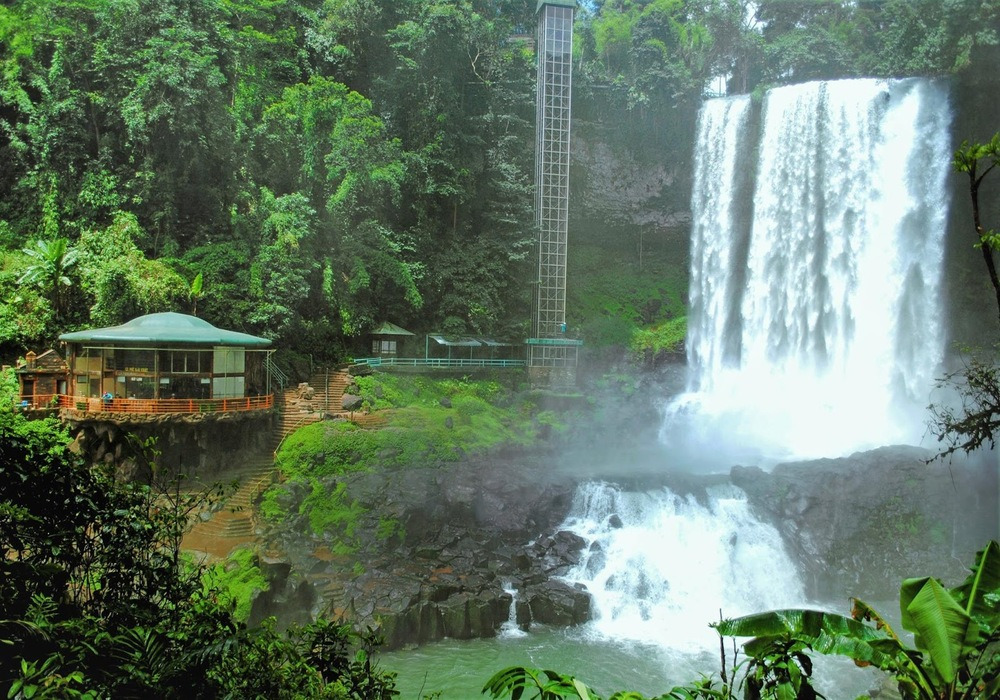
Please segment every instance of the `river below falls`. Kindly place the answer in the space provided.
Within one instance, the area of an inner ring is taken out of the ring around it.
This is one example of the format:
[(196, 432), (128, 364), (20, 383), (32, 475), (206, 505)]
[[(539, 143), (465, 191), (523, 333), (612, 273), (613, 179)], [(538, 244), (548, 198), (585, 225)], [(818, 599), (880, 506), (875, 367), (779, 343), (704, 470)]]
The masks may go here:
[[(794, 563), (786, 553), (776, 529), (754, 517), (743, 491), (727, 484), (710, 485), (701, 496), (679, 494), (667, 488), (633, 491), (609, 482), (591, 481), (579, 485), (561, 529), (575, 534), (584, 544), (579, 563), (562, 578), (592, 592), (591, 622), (576, 627), (557, 630), (534, 624), (527, 634), (508, 621), (495, 639), (465, 641), (449, 640), (383, 655), (382, 667), (397, 672), (401, 700), (419, 700), (438, 691), (442, 700), (466, 700), (481, 697), (481, 688), (493, 674), (511, 665), (549, 669), (580, 678), (605, 698), (621, 690), (637, 691), (651, 698), (720, 670), (720, 640), (708, 624), (723, 614), (732, 617), (781, 608), (814, 608), (843, 613), (848, 609), (847, 594), (842, 601), (814, 602), (806, 598)], [(880, 675), (870, 669), (860, 671), (845, 659), (816, 659), (817, 688), (832, 700), (857, 697), (875, 686)], [(732, 640), (727, 645), (727, 665), (733, 666)], [(879, 605), (876, 609), (891, 610), (895, 604)]]
[[(718, 651), (674, 649), (667, 646), (602, 639), (593, 635), (587, 625), (576, 629), (537, 629), (524, 636), (477, 640), (449, 640), (379, 655), (381, 668), (398, 673), (397, 686), (401, 700), (418, 700), (437, 691), (441, 700), (470, 700), (481, 697), (482, 687), (495, 672), (510, 666), (524, 666), (554, 670), (580, 678), (604, 698), (619, 690), (634, 690), (653, 698), (676, 685), (689, 683), (706, 674), (719, 671), (720, 663)], [(860, 669), (845, 659), (814, 657), (817, 689), (832, 700), (855, 698), (876, 686), (883, 676), (873, 669)], [(729, 642), (727, 664), (732, 664), (732, 648)]]

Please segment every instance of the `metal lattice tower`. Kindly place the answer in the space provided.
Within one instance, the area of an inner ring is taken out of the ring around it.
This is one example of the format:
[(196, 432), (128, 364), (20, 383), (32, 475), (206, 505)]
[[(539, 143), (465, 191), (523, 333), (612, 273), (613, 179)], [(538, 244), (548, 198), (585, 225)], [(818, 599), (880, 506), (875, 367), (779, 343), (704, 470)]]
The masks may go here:
[(568, 220), (573, 20), (576, 0), (539, 0), (538, 15), (537, 61), (536, 168), (536, 219), (539, 231), (538, 246), (538, 272), (532, 333), (534, 337), (529, 340), (529, 367), (576, 367), (578, 341), (566, 341), (566, 275)]

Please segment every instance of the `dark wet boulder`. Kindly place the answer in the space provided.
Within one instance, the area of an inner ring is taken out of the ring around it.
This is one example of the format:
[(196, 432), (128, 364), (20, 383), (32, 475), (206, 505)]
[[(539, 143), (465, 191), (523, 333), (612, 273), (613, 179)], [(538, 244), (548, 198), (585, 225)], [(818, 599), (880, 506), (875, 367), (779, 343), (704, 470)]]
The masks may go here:
[(530, 610), (532, 622), (557, 626), (570, 626), (580, 624), (589, 620), (591, 608), (591, 596), (582, 585), (572, 585), (560, 580), (551, 579), (532, 587), (524, 593)]
[(360, 396), (345, 393), (342, 398), (341, 405), (343, 411), (357, 411), (362, 408), (363, 400)]
[(755, 467), (734, 467), (730, 480), (744, 491), (758, 518), (773, 523), (798, 566), (809, 596), (822, 599), (841, 595), (845, 590), (862, 599), (894, 599), (902, 579), (929, 572), (949, 580), (959, 580), (966, 574), (963, 565), (995, 530), (996, 464), (950, 464), (931, 460), (934, 454), (918, 447), (889, 446), (834, 459), (825, 459), (779, 464), (769, 473)]

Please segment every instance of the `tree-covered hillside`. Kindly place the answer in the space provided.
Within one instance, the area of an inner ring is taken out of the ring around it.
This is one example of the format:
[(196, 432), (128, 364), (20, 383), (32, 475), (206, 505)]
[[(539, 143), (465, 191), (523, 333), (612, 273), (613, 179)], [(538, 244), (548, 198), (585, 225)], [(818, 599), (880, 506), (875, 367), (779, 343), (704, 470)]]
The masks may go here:
[[(215, 324), (270, 337), (283, 347), (330, 360), (361, 349), (362, 334), (385, 319), (409, 328), (516, 338), (526, 335), (533, 264), (534, 1), (526, 0), (17, 0), (0, 5), (0, 354), (7, 357), (49, 343), (58, 333), (85, 325), (118, 323), (142, 312), (193, 310)], [(781, 82), (851, 75), (947, 74), (996, 54), (1000, 0), (815, 2), (723, 0), (594, 0), (580, 3), (576, 33), (575, 116), (591, 144), (597, 138), (636, 173), (664, 160), (680, 164), (650, 192), (637, 192), (612, 169), (605, 187), (590, 181), (574, 200), (575, 241), (608, 246), (612, 266), (623, 236), (636, 238), (638, 254), (664, 232), (632, 214), (666, 200), (683, 207), (694, 112), (704, 94), (721, 86), (744, 92)], [(618, 204), (608, 207), (585, 196), (602, 190)], [(665, 314), (642, 321), (662, 324)]]

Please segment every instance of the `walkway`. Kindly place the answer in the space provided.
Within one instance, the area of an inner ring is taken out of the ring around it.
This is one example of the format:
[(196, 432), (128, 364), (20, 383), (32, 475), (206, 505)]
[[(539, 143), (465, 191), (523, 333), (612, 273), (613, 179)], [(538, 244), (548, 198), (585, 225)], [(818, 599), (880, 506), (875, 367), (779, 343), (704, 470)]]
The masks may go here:
[(317, 371), (307, 384), (315, 390), (311, 397), (301, 396), (298, 387), (286, 389), (283, 394), (276, 396), (275, 406), (279, 415), (279, 423), (267, 448), (242, 466), (219, 476), (217, 480), (225, 483), (239, 481), (237, 489), (209, 519), (197, 521), (184, 537), (182, 547), (187, 550), (206, 553), (212, 557), (226, 557), (236, 546), (255, 541), (254, 509), (253, 504), (259, 495), (279, 478), (274, 463), (275, 454), (286, 437), (299, 428), (333, 415), (348, 419), (365, 428), (377, 428), (384, 424), (385, 418), (380, 415), (351, 413), (341, 410), (344, 393), (351, 381), (347, 370), (330, 370)]

